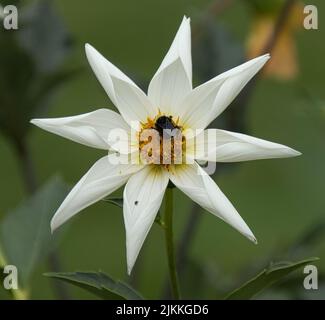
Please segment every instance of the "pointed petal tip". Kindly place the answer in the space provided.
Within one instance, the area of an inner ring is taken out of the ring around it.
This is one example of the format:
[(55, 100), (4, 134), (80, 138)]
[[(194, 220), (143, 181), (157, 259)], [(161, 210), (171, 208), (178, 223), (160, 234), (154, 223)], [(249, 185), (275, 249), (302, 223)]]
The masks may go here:
[(89, 60), (90, 56), (91, 55), (95, 53), (99, 53), (97, 51), (91, 44), (87, 43), (85, 45), (85, 49), (86, 55)]
[(53, 234), (57, 228), (54, 224), (53, 221), (53, 219), (50, 224), (51, 233), (53, 236)]
[(190, 25), (191, 19), (185, 15), (184, 15), (181, 23), (179, 28), (181, 29), (186, 28), (190, 28)]
[(258, 57), (255, 58), (258, 60), (264, 60), (265, 62), (266, 63), (271, 57), (270, 53), (267, 53)]
[(291, 149), (292, 158), (293, 157), (300, 156), (303, 154), (301, 152), (294, 149)]
[(46, 118), (42, 119), (34, 119), (30, 120), (30, 123), (42, 129), (44, 129), (47, 125), (51, 125), (51, 119), (47, 119)]
[(258, 62), (263, 62), (263, 66), (271, 57), (270, 53), (266, 53), (266, 54), (261, 55), (254, 58), (248, 61), (248, 62), (250, 61), (254, 61), (255, 63)]
[(301, 156), (302, 154), (302, 153), (294, 149), (289, 147), (285, 147), (284, 152), (284, 157), (294, 157)]
[(127, 262), (127, 272), (128, 276), (131, 276), (132, 270), (133, 270), (134, 262), (132, 262), (130, 257), (129, 257), (127, 253), (127, 260), (126, 258)]
[(85, 50), (87, 57), (91, 52), (91, 51), (95, 50), (93, 46), (88, 43), (85, 43)]
[[(128, 276), (130, 276), (134, 266), (137, 256), (135, 257), (133, 256), (134, 252), (132, 251), (129, 243), (128, 240), (126, 242), (126, 254), (127, 272)], [(126, 234), (127, 239), (128, 239), (127, 235)]]
[(258, 242), (254, 235), (251, 233), (249, 234), (245, 234), (246, 237), (256, 245), (258, 244)]
[(32, 119), (31, 118), (30, 123), (38, 127), (40, 127), (42, 122), (42, 119)]
[(132, 269), (133, 268), (128, 266), (127, 268), (127, 272), (128, 276), (131, 276)]
[(57, 215), (55, 214), (52, 219), (50, 223), (51, 233), (52, 235), (62, 224), (63, 223), (59, 223), (56, 218), (55, 216)]
[(183, 22), (190, 22), (191, 20), (191, 18), (186, 16), (185, 14), (183, 17)]
[(237, 230), (239, 231), (249, 240), (255, 244), (257, 244), (258, 243), (256, 238), (248, 226), (246, 224), (246, 228), (243, 230)]

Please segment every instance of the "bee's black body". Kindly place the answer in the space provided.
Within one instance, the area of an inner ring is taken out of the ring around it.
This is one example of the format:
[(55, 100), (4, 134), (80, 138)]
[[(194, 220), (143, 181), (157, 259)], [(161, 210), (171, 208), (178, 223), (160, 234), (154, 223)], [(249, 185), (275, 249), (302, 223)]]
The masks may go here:
[[(156, 120), (155, 125), (156, 130), (158, 131), (161, 136), (163, 136), (163, 133), (165, 129), (173, 131), (174, 129), (179, 128), (179, 127), (175, 125), (173, 121), (171, 116), (169, 117), (165, 116), (161, 116)], [(167, 134), (167, 132), (164, 133)]]

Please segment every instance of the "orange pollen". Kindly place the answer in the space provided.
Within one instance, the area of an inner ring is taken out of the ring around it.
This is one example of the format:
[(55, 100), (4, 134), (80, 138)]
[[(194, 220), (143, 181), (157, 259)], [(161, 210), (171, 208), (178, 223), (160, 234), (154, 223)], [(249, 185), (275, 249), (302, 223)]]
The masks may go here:
[(138, 133), (140, 159), (142, 163), (151, 164), (162, 165), (168, 170), (170, 165), (175, 164), (182, 164), (185, 152), (186, 140), (182, 133), (182, 128), (179, 124), (179, 118), (174, 121), (171, 116), (162, 115), (160, 112), (154, 119), (148, 118), (146, 123), (141, 123), (141, 129)]

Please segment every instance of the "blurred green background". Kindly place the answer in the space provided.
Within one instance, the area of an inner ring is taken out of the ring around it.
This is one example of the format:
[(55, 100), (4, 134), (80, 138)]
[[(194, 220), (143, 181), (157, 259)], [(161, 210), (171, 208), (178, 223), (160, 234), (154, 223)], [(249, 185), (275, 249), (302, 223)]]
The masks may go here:
[[(324, 80), (325, 32), (323, 26), (325, 7), (324, 1), (316, 0), (312, 3), (318, 7), (320, 26), (318, 30), (306, 30), (301, 27), (291, 34), (296, 47), (299, 72), (289, 80), (265, 75), (258, 80), (252, 91), (244, 113), (240, 115), (245, 133), (290, 146), (302, 152), (302, 156), (297, 158), (255, 161), (237, 164), (223, 165), (215, 180), (234, 205), (258, 238), (258, 245), (253, 245), (233, 229), (210, 214), (200, 210), (200, 219), (188, 249), (188, 263), (199, 264), (210, 285), (199, 289), (188, 288), (188, 296), (215, 299), (219, 286), (230, 286), (239, 279), (248, 279), (242, 275), (243, 270), (277, 258), (290, 260), (291, 256), (285, 249), (301, 238), (311, 227), (325, 221), (324, 199), (325, 163), (325, 101)], [(52, 2), (56, 11), (61, 17), (73, 40), (73, 48), (64, 63), (64, 68), (81, 67), (81, 71), (71, 79), (63, 83), (52, 98), (48, 113), (36, 111), (30, 117), (53, 117), (74, 115), (94, 110), (100, 107), (114, 108), (96, 79), (87, 63), (83, 45), (88, 42), (131, 77), (145, 86), (155, 72), (168, 49), (184, 14), (191, 17), (192, 29), (199, 25), (204, 32), (205, 23), (209, 19), (205, 15), (213, 2), (204, 0), (124, 1), (97, 0), (92, 2), (72, 0), (68, 1), (58, 0)], [(125, 236), (121, 209), (104, 202), (99, 202), (85, 210), (70, 221), (57, 249), (61, 262), (60, 271), (91, 270), (103, 270), (113, 277), (130, 281), (126, 274)], [(57, 172), (71, 187), (104, 152), (79, 145), (32, 126), (28, 140), (40, 186)], [(167, 269), (163, 233), (158, 226), (154, 225), (139, 256), (133, 281), (135, 287), (148, 298), (160, 298), (166, 281)], [(227, 58), (230, 38), (232, 54), (236, 50), (242, 54), (247, 52), (247, 40), (257, 15), (248, 1), (237, 0), (223, 6), (210, 16), (208, 26), (215, 25), (216, 30), (227, 30), (227, 39), (225, 45), (218, 48)], [(20, 165), (14, 149), (5, 136), (0, 133), (0, 218), (27, 198), (20, 171)], [(200, 59), (201, 48), (194, 50), (194, 77), (196, 85), (206, 79), (198, 70), (208, 68), (213, 75), (237, 64), (236, 58), (216, 66), (213, 55)], [(50, 280), (41, 274), (51, 270), (44, 259), (33, 274), (31, 297), (35, 299), (50, 299), (54, 297)], [(179, 239), (190, 215), (192, 201), (176, 190), (175, 197), (175, 238)], [(320, 273), (325, 271), (325, 244), (321, 233), (301, 258), (318, 255), (321, 259), (317, 264)], [(75, 298), (94, 298), (89, 293), (68, 286), (69, 294)], [(184, 288), (198, 276), (196, 272), (179, 270), (188, 276), (184, 281)], [(262, 297), (291, 297), (274, 289), (263, 293)], [(219, 126), (227, 127), (227, 117), (233, 112), (232, 104), (225, 112)], [(305, 298), (321, 297), (321, 291), (315, 292), (302, 290)], [(302, 289), (303, 272), (299, 271), (299, 279), (298, 290)], [(33, 1), (23, 1), (26, 6)], [(214, 45), (208, 41), (205, 46)]]

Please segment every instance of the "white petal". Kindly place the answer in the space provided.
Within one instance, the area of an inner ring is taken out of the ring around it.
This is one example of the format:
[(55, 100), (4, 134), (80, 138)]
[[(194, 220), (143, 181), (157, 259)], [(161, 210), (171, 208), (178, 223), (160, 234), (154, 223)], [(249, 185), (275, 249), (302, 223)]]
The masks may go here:
[(124, 202), (123, 209), (126, 234), (127, 261), (128, 273), (130, 274), (144, 241), (153, 223), (160, 206), (169, 180), (167, 171), (158, 166), (149, 166), (149, 165), (129, 179), (124, 190)]
[(197, 136), (195, 148), (196, 154), (195, 158), (203, 160), (222, 162), (235, 162), (252, 160), (276, 158), (281, 158), (292, 157), (300, 155), (301, 153), (289, 147), (279, 144), (249, 136), (244, 134), (215, 129), (209, 129), (205, 131), (204, 139), (200, 139), (200, 136)]
[(205, 171), (195, 163), (196, 164), (176, 166), (170, 175), (170, 179), (175, 185), (177, 187), (192, 199), (205, 209), (223, 220), (236, 229), (250, 240), (256, 243), (256, 239), (251, 231), (232, 204), (230, 202), (215, 183)]
[(138, 86), (115, 66), (106, 59), (95, 49), (87, 43), (85, 47), (87, 57), (90, 64), (99, 81), (112, 101), (118, 109), (123, 117), (130, 125), (132, 121), (144, 121), (148, 116), (152, 117), (157, 114), (157, 109), (154, 108), (148, 98)]
[(147, 118), (149, 117), (153, 118), (158, 113), (158, 109), (153, 107), (147, 96), (143, 92), (143, 91), (136, 86), (112, 76), (111, 78), (114, 86), (117, 107), (121, 113), (128, 123), (133, 124), (130, 122), (135, 121), (146, 122)]
[(185, 17), (184, 18), (169, 50), (162, 63), (150, 83), (148, 90), (148, 95), (153, 104), (157, 107), (164, 113), (176, 115), (181, 102), (192, 89), (192, 69), (191, 46), (191, 40), (190, 19)]
[(126, 164), (116, 164), (113, 154), (102, 158), (96, 162), (75, 186), (68, 195), (59, 208), (52, 219), (51, 224), (52, 232), (77, 213), (108, 195), (126, 183), (126, 182), (131, 175), (141, 169), (142, 167), (138, 165)]
[(230, 104), (252, 77), (260, 70), (270, 57), (268, 54), (251, 60), (224, 73), (201, 85), (193, 90), (184, 100), (181, 105), (179, 115), (182, 123), (191, 128), (204, 129), (219, 115), (224, 111), (226, 107)]
[(58, 118), (42, 119), (35, 119), (31, 120), (31, 123), (45, 130), (76, 142), (92, 147), (106, 150), (109, 148), (108, 139), (109, 131), (117, 129), (121, 129), (128, 133), (130, 132), (130, 128), (121, 116), (116, 112), (106, 109), (98, 109), (96, 111), (76, 116)]

